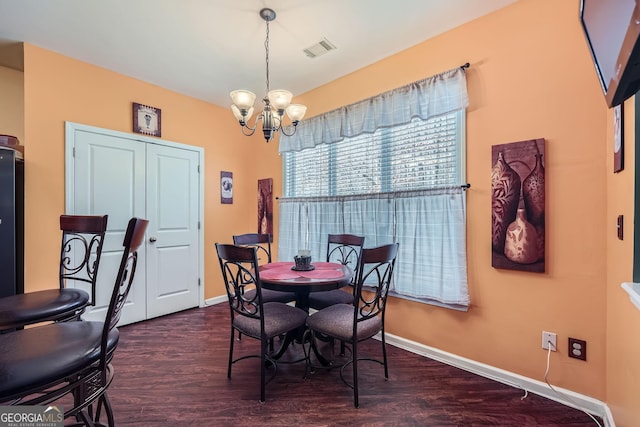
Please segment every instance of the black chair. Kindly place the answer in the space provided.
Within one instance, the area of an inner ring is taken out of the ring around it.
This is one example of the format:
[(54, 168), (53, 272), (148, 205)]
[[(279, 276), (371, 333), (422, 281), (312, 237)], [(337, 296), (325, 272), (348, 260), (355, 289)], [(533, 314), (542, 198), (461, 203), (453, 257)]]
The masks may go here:
[[(386, 303), (399, 244), (395, 243), (374, 248), (364, 248), (361, 253), (361, 263), (358, 269), (357, 278), (355, 286), (355, 304), (336, 304), (321, 310), (308, 317), (306, 324), (308, 329), (305, 333), (305, 340), (311, 335), (312, 344), (318, 334), (345, 342), (350, 349), (350, 359), (340, 368), (340, 375), (343, 381), (354, 390), (354, 406), (359, 407), (358, 392), (358, 362), (365, 360), (373, 361), (383, 365), (385, 378), (388, 379), (388, 372), (384, 324)], [(379, 333), (381, 334), (382, 350), (382, 360), (370, 358), (360, 358), (358, 352), (358, 343), (373, 337)], [(352, 384), (344, 378), (344, 370), (348, 365), (352, 365)], [(307, 357), (307, 368), (313, 372), (314, 368), (311, 364), (311, 359)], [(367, 290), (363, 291), (363, 286), (367, 286)]]
[[(111, 362), (119, 340), (119, 332), (116, 327), (133, 281), (137, 263), (137, 249), (144, 241), (144, 234), (149, 221), (133, 218), (129, 221), (123, 244), (124, 250), (109, 305), (104, 322), (89, 321), (59, 322), (0, 335), (0, 405), (47, 405), (64, 398), (65, 418), (74, 417), (82, 426), (104, 425), (100, 419), (104, 409), (107, 425), (114, 426), (113, 412), (106, 392), (113, 378), (114, 372)], [(68, 408), (68, 395), (72, 396), (73, 407)]]
[[(350, 267), (355, 273), (359, 265), (360, 256), (365, 238), (365, 237), (348, 234), (329, 234), (327, 248), (327, 262), (337, 262)], [(316, 310), (320, 310), (335, 304), (352, 304), (354, 300), (353, 287), (347, 292), (339, 289), (321, 292), (315, 292), (309, 295), (309, 299), (310, 307)]]
[[(59, 288), (32, 292), (0, 298), (0, 331), (8, 331), (28, 325), (48, 321), (63, 321), (78, 319), (88, 305), (95, 305), (96, 281), (107, 224), (108, 216), (89, 216), (61, 215), (60, 220), (60, 228), (62, 232), (62, 238), (59, 271)], [(66, 287), (72, 280), (76, 286), (86, 287), (86, 289)]]
[[(259, 268), (256, 248), (222, 244), (215, 244), (227, 293), (231, 315), (231, 328), (228, 367), (228, 378), (231, 378), (232, 365), (241, 360), (254, 357), (260, 358), (261, 380), (260, 402), (265, 402), (266, 370), (266, 365), (273, 366), (273, 375), (269, 381), (275, 376), (277, 366), (275, 361), (268, 352), (268, 344), (275, 337), (304, 327), (307, 316), (306, 312), (298, 308), (279, 302), (265, 302), (262, 297), (262, 288), (259, 276)], [(260, 354), (242, 356), (235, 359), (233, 355), (235, 336), (236, 331), (260, 341)], [(244, 287), (250, 284), (255, 285), (255, 293), (244, 292)]]
[[(257, 255), (259, 264), (272, 263), (271, 252), (272, 235), (268, 234), (248, 233), (247, 234), (235, 235), (233, 237), (234, 245), (256, 248)], [(262, 289), (262, 297), (264, 302), (280, 302), (287, 303), (295, 301), (296, 297), (295, 293), (291, 292), (285, 292), (266, 289)], [(247, 298), (251, 299), (254, 297), (251, 293), (256, 291), (254, 290), (248, 290)]]

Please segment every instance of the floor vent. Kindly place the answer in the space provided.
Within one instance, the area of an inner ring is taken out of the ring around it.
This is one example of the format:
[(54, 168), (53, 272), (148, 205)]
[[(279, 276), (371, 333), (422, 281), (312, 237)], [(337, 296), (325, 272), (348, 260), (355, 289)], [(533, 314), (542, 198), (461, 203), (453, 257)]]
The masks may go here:
[(305, 49), (304, 50), (305, 55), (311, 58), (315, 58), (336, 49), (336, 46), (334, 45), (325, 38), (322, 39), (322, 40), (315, 44)]

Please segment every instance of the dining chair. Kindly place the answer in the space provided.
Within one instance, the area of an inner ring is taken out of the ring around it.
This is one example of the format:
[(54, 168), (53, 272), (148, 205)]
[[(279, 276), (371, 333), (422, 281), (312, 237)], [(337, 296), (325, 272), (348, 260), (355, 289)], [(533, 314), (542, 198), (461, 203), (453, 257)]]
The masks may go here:
[[(227, 378), (231, 378), (232, 365), (239, 361), (249, 358), (260, 358), (260, 402), (265, 402), (266, 370), (266, 365), (273, 366), (273, 374), (269, 380), (273, 379), (276, 372), (277, 364), (268, 351), (268, 345), (273, 338), (304, 327), (307, 316), (305, 311), (281, 302), (264, 302), (262, 295), (262, 287), (259, 276), (257, 252), (256, 248), (216, 243), (216, 249), (228, 298), (231, 316), (231, 327)], [(260, 342), (260, 354), (242, 356), (234, 359), (233, 351), (236, 331)], [(256, 287), (254, 293), (243, 292), (243, 288), (250, 283)]]
[[(398, 250), (398, 243), (362, 249), (355, 287), (355, 304), (337, 304), (323, 309), (309, 316), (306, 322), (307, 328), (303, 342), (308, 341), (313, 344), (317, 334), (334, 338), (346, 343), (350, 350), (350, 357), (342, 366), (340, 370), (341, 379), (354, 390), (354, 407), (359, 407), (358, 386), (358, 361), (373, 361), (383, 366), (385, 379), (388, 379), (388, 369), (385, 336), (385, 313), (387, 297)], [(373, 337), (380, 332), (382, 347), (382, 360), (366, 357), (360, 357), (358, 351), (358, 343)], [(348, 365), (352, 365), (352, 383), (345, 379), (344, 372)], [(307, 370), (315, 371), (304, 345), (307, 358)], [(366, 284), (367, 290), (362, 289)]]
[[(31, 292), (0, 298), (0, 331), (9, 331), (28, 325), (48, 321), (63, 321), (79, 319), (87, 306), (95, 305), (96, 283), (104, 239), (107, 227), (108, 216), (61, 215), (59, 220), (62, 236), (59, 269), (59, 288)], [(67, 286), (73, 282), (75, 287)]]
[[(233, 238), (234, 245), (256, 248), (257, 255), (259, 264), (261, 265), (272, 262), (271, 251), (272, 236), (269, 234), (248, 233), (246, 234), (234, 235)], [(295, 293), (271, 290), (267, 289), (262, 289), (262, 297), (264, 302), (280, 302), (287, 303), (295, 301), (296, 297)], [(251, 289), (246, 291), (248, 293), (247, 298), (252, 299), (255, 292), (255, 290)]]
[[(149, 221), (132, 217), (128, 224), (123, 243), (124, 249), (104, 322), (93, 321), (59, 322), (0, 335), (0, 405), (46, 405), (64, 399), (65, 418), (74, 417), (81, 425), (115, 425), (112, 408), (107, 395), (107, 390), (114, 376), (114, 369), (111, 362), (119, 340), (119, 331), (116, 327), (134, 279), (138, 258), (137, 250), (144, 241), (144, 235)], [(104, 410), (106, 424), (100, 420)], [(69, 400), (73, 405), (68, 408)]]
[[(327, 246), (327, 262), (337, 262), (350, 267), (353, 271), (357, 271), (359, 264), (360, 256), (364, 243), (365, 237), (348, 234), (329, 234)], [(316, 310), (320, 310), (335, 304), (352, 304), (354, 300), (353, 283), (348, 292), (338, 289), (310, 294), (309, 299), (310, 307)], [(356, 276), (354, 274), (354, 281)]]

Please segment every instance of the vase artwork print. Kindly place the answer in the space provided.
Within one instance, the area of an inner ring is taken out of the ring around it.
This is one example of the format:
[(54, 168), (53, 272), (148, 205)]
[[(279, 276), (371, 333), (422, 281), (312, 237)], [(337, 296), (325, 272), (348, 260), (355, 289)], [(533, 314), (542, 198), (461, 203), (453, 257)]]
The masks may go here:
[(273, 235), (273, 178), (258, 179), (258, 233), (263, 234), (268, 234)]
[(534, 272), (545, 272), (545, 176), (544, 139), (535, 139), (492, 146), (491, 192), (492, 250), (492, 266), (496, 268)]

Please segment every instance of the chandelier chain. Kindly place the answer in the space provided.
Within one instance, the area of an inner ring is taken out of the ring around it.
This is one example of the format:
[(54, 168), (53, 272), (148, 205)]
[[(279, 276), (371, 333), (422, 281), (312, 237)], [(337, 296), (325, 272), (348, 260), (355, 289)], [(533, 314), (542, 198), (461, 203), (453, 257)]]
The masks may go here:
[(266, 85), (267, 93), (268, 93), (270, 89), (269, 78), (269, 22), (270, 21), (266, 20), (266, 34), (265, 45), (266, 73)]

